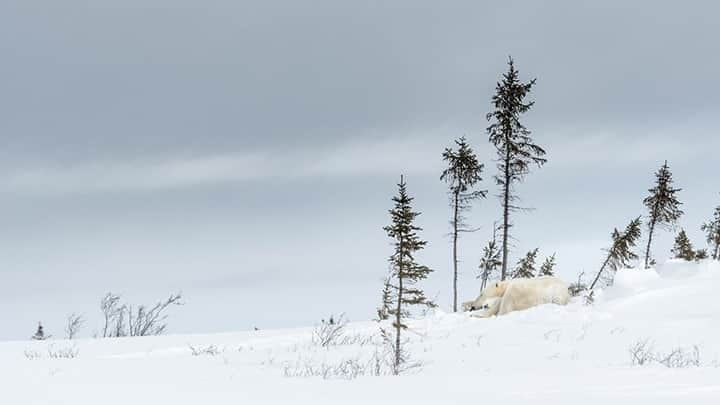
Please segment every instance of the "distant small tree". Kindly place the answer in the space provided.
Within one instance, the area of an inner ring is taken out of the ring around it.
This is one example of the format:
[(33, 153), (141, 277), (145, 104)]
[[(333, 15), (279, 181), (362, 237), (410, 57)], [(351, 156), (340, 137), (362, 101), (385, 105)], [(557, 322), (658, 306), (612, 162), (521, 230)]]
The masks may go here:
[(716, 208), (712, 219), (706, 223), (701, 226), (701, 230), (706, 233), (706, 239), (711, 248), (713, 252), (712, 257), (715, 260), (720, 260), (720, 206), (716, 207)]
[(673, 257), (677, 259), (682, 259), (688, 261), (693, 261), (695, 258), (695, 252), (689, 239), (684, 229), (681, 229), (675, 239), (673, 247), (671, 251), (674, 256)]
[(417, 287), (417, 283), (425, 279), (432, 271), (429, 267), (416, 263), (415, 254), (426, 246), (427, 242), (421, 239), (416, 232), (423, 230), (415, 224), (415, 219), (420, 213), (413, 210), (411, 205), (413, 198), (408, 195), (406, 184), (402, 175), (398, 187), (398, 195), (393, 197), (394, 207), (389, 211), (391, 218), (391, 224), (383, 228), (394, 242), (394, 251), (389, 260), (392, 270), (392, 278), (395, 283), (391, 288), (395, 293), (395, 307), (389, 310), (389, 315), (394, 318), (395, 340), (393, 348), (393, 366), (394, 374), (398, 374), (402, 368), (402, 363), (407, 362), (407, 356), (402, 346), (401, 332), (408, 327), (403, 321), (409, 314), (409, 307), (417, 305), (430, 306), (435, 306), (425, 295), (422, 289)]
[(593, 290), (599, 280), (604, 274), (606, 280), (611, 284), (615, 272), (620, 268), (629, 266), (631, 261), (639, 258), (632, 250), (636, 245), (641, 235), (641, 223), (640, 216), (630, 222), (626, 227), (622, 233), (616, 229), (612, 232), (612, 238), (613, 242), (611, 246), (607, 251), (606, 257), (599, 271), (588, 289)]
[(43, 327), (41, 323), (42, 322), (38, 322), (38, 327), (35, 333), (31, 338), (33, 340), (44, 340), (48, 339), (52, 336), (50, 335), (45, 335)]
[(482, 173), (484, 165), (479, 162), (474, 152), (467, 142), (464, 136), (454, 142), (458, 149), (446, 148), (442, 156), (447, 165), (446, 169), (442, 173), (440, 178), (450, 185), (450, 203), (453, 214), (451, 221), (453, 244), (453, 311), (457, 313), (458, 291), (458, 239), (460, 233), (472, 231), (466, 224), (463, 212), (469, 210), (473, 201), (486, 197), (487, 191), (483, 190), (472, 190), (475, 185), (482, 180)]
[(678, 207), (683, 203), (679, 202), (676, 195), (681, 189), (672, 187), (673, 179), (666, 160), (655, 175), (656, 177), (655, 187), (649, 189), (650, 195), (642, 201), (649, 211), (648, 226), (648, 241), (645, 254), (644, 268), (648, 268), (650, 260), (650, 252), (654, 231), (656, 226), (667, 227), (674, 226), (679, 218), (683, 215), (683, 211)]
[(69, 340), (74, 339), (83, 325), (85, 321), (82, 315), (77, 314), (73, 313), (67, 317), (67, 322), (65, 330), (66, 338)]
[(513, 274), (512, 278), (531, 278), (535, 277), (536, 271), (535, 265), (539, 248), (535, 248), (527, 253), (525, 257), (521, 258), (518, 262), (515, 270)]
[(497, 243), (496, 237), (497, 227), (493, 226), (493, 237), (483, 249), (483, 255), (480, 261), (479, 270), (480, 268), (480, 273), (477, 277), (481, 279), (481, 290), (484, 290), (488, 281), (502, 264), (501, 260), (501, 253), (499, 245)]
[(708, 254), (707, 249), (702, 248), (704, 249), (699, 249), (695, 251), (695, 260), (699, 262), (708, 258)]
[(498, 173), (495, 177), (496, 182), (500, 189), (501, 206), (503, 211), (502, 236), (502, 258), (501, 279), (506, 280), (509, 259), (508, 250), (511, 224), (510, 213), (521, 207), (516, 206), (517, 197), (514, 191), (514, 184), (522, 181), (529, 172), (532, 165), (540, 167), (546, 163), (545, 150), (536, 144), (530, 136), (531, 132), (520, 121), (521, 115), (529, 111), (534, 106), (534, 101), (525, 101), (536, 82), (536, 78), (524, 83), (519, 78), (519, 72), (515, 67), (513, 59), (509, 58), (507, 72), (503, 74), (501, 81), (496, 84), (495, 93), (492, 97), (493, 110), (485, 116), (491, 123), (487, 130), (490, 143), (496, 148)]
[(540, 268), (540, 272), (539, 272), (538, 276), (554, 276), (555, 274), (554, 269), (556, 264), (555, 253), (553, 253), (553, 255), (546, 258)]

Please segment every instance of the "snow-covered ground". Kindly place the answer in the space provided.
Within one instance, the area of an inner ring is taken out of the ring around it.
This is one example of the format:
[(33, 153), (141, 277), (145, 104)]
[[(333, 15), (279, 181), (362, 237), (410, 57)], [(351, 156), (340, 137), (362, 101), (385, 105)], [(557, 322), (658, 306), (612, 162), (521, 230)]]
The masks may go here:
[[(720, 263), (706, 262), (699, 264), (668, 262), (655, 271), (625, 270), (618, 273), (614, 286), (601, 293), (591, 307), (577, 300), (566, 307), (548, 305), (495, 318), (475, 319), (462, 314), (437, 313), (411, 322), (408, 347), (413, 359), (423, 365), (400, 377), (371, 375), (382, 350), (376, 322), (350, 323), (338, 343), (325, 349), (312, 342), (313, 328), (206, 335), (178, 335), (142, 338), (0, 342), (0, 404), (256, 404), (260, 403), (331, 404), (347, 403), (480, 404), (484, 403), (583, 404), (720, 404)], [(630, 347), (642, 341), (655, 358), (665, 357), (678, 347), (684, 351), (673, 359), (700, 363), (672, 369), (654, 360), (643, 366), (632, 365)], [(295, 376), (342, 366), (365, 376), (352, 379)], [(51, 354), (69, 357), (52, 359)]]

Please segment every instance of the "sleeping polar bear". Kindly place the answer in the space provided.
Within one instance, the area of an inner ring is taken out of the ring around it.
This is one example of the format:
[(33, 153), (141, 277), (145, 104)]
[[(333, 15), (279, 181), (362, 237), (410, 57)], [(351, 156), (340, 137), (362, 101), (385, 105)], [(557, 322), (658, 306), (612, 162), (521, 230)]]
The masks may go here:
[(523, 310), (535, 306), (550, 303), (565, 305), (569, 302), (568, 286), (562, 281), (554, 277), (545, 276), (536, 278), (522, 278), (496, 282), (483, 290), (477, 299), (463, 303), (463, 311), (475, 311), (471, 315), (477, 317), (489, 317), (495, 315), (503, 315), (513, 311)]

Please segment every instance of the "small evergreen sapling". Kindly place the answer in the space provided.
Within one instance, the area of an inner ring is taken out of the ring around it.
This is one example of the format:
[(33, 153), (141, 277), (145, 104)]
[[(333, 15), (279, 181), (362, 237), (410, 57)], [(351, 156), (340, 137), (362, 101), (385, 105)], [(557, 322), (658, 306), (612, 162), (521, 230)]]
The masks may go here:
[(487, 191), (472, 190), (475, 185), (482, 180), (482, 173), (484, 165), (480, 163), (464, 137), (454, 141), (458, 149), (446, 148), (442, 156), (443, 161), (447, 163), (447, 167), (442, 173), (440, 178), (450, 185), (450, 203), (453, 214), (451, 221), (453, 241), (453, 311), (457, 313), (458, 291), (457, 285), (458, 277), (458, 243), (459, 233), (473, 231), (466, 226), (463, 212), (469, 210), (473, 201), (486, 197)]
[(45, 335), (43, 326), (42, 325), (39, 321), (38, 326), (38, 327), (35, 333), (31, 338), (33, 340), (44, 340), (48, 339), (52, 336), (50, 335)]
[(715, 260), (720, 260), (720, 205), (715, 210), (713, 217), (709, 222), (705, 223), (701, 226), (701, 230), (705, 233), (707, 242), (710, 246), (713, 253), (711, 257)]
[(502, 235), (502, 257), (501, 280), (507, 278), (509, 233), (512, 226), (510, 219), (510, 213), (520, 208), (515, 204), (517, 197), (514, 193), (514, 184), (523, 180), (530, 170), (530, 166), (534, 164), (540, 167), (548, 161), (544, 158), (546, 153), (544, 149), (536, 144), (530, 136), (531, 132), (520, 121), (520, 116), (533, 108), (534, 102), (525, 100), (537, 80), (533, 79), (526, 83), (521, 82), (518, 77), (518, 72), (515, 68), (513, 59), (509, 57), (508, 66), (508, 71), (502, 76), (502, 80), (497, 83), (495, 93), (492, 98), (493, 110), (485, 116), (491, 123), (487, 130), (490, 142), (496, 149), (498, 160), (497, 166), (499, 173), (495, 177), (496, 183), (500, 188), (500, 197), (503, 214)]
[(590, 286), (589, 290), (593, 290), (596, 285), (603, 275), (606, 280), (611, 284), (615, 272), (620, 268), (629, 266), (631, 261), (639, 257), (631, 250), (636, 246), (637, 242), (641, 235), (641, 221), (639, 216), (628, 224), (623, 232), (618, 231), (616, 227), (612, 233), (613, 244), (607, 251), (606, 258)]
[(535, 264), (539, 248), (535, 248), (527, 253), (525, 257), (522, 258), (518, 261), (516, 269), (513, 274), (512, 278), (534, 278), (536, 273)]
[(391, 275), (389, 275), (384, 282), (383, 287), (381, 294), (381, 304), (377, 311), (377, 321), (383, 321), (389, 319), (390, 315), (390, 310), (393, 304), (394, 297), (393, 296), (393, 287), (391, 284)]
[(556, 264), (556, 260), (555, 258), (556, 254), (555, 253), (551, 256), (547, 257), (541, 266), (540, 269), (538, 276), (554, 276), (554, 269)]
[(684, 229), (681, 229), (675, 239), (673, 247), (671, 251), (674, 258), (678, 259), (682, 259), (686, 261), (692, 261), (695, 259), (696, 253)]
[(650, 250), (656, 225), (667, 228), (676, 224), (678, 219), (683, 215), (683, 211), (679, 207), (682, 203), (679, 202), (676, 195), (681, 189), (672, 187), (672, 174), (666, 161), (655, 174), (656, 178), (655, 186), (648, 190), (651, 194), (642, 201), (649, 211), (648, 226), (648, 241), (645, 254), (644, 268), (648, 268), (650, 263)]
[(493, 237), (483, 249), (483, 255), (480, 261), (479, 270), (480, 268), (480, 273), (477, 277), (481, 279), (481, 291), (485, 289), (488, 281), (502, 264), (500, 259), (501, 252), (497, 243), (496, 237), (497, 227), (494, 225), (493, 233)]
[(426, 278), (432, 271), (429, 267), (418, 264), (415, 258), (415, 254), (426, 246), (427, 242), (421, 239), (416, 232), (423, 229), (415, 225), (415, 219), (420, 213), (413, 210), (411, 206), (413, 198), (408, 195), (406, 184), (402, 175), (398, 188), (398, 195), (393, 197), (394, 207), (389, 211), (391, 218), (391, 224), (383, 228), (393, 241), (394, 247), (394, 252), (389, 258), (392, 271), (391, 275), (394, 284), (388, 283), (394, 291), (395, 305), (389, 311), (390, 318), (394, 318), (392, 326), (395, 331), (393, 351), (393, 373), (398, 374), (402, 368), (402, 364), (408, 360), (402, 346), (401, 332), (408, 327), (403, 321), (410, 315), (409, 307), (419, 305), (434, 307), (434, 303), (427, 299), (422, 289), (418, 288), (417, 284)]

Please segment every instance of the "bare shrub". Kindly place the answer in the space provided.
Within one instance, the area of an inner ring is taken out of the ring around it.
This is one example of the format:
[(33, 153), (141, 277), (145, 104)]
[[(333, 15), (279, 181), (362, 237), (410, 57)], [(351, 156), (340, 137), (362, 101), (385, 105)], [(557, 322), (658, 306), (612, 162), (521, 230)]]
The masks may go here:
[(164, 333), (167, 327), (167, 316), (165, 312), (168, 307), (178, 305), (183, 305), (181, 294), (171, 294), (166, 300), (158, 302), (153, 306), (140, 305), (136, 308), (129, 304), (125, 304), (121, 303), (121, 297), (112, 293), (107, 293), (101, 301), (101, 307), (104, 317), (103, 337), (144, 336), (160, 335)]
[(649, 363), (655, 360), (655, 356), (652, 350), (652, 344), (648, 339), (638, 341), (631, 345), (629, 349), (632, 365), (637, 365), (641, 366)]
[(190, 349), (193, 356), (200, 356), (204, 355), (215, 356), (223, 352), (215, 345), (211, 345), (203, 347), (204, 346), (200, 346), (194, 347), (196, 346), (189, 345), (189, 349)]
[(391, 358), (392, 360), (389, 364), (392, 375), (398, 375), (422, 368), (422, 363), (411, 359), (410, 354), (406, 348), (408, 340), (406, 339), (402, 340), (398, 346), (386, 330), (381, 328), (382, 346), (382, 353), (384, 358)]
[(700, 350), (697, 345), (693, 345), (691, 349), (687, 349), (682, 347), (677, 347), (665, 354), (658, 352), (653, 352), (652, 345), (647, 339), (639, 341), (630, 346), (630, 352), (632, 365), (637, 365), (641, 366), (653, 363), (657, 363), (669, 368), (675, 368), (698, 367), (701, 365), (700, 354)]
[(68, 340), (74, 339), (81, 328), (85, 322), (84, 316), (73, 313), (67, 317), (67, 322), (65, 330), (66, 336)]
[(24, 355), (27, 359), (32, 360), (42, 358), (42, 354), (39, 352), (34, 350), (28, 349), (27, 348), (24, 352)]
[(336, 345), (358, 345), (361, 347), (371, 344), (373, 344), (375, 340), (375, 336), (371, 335), (367, 335), (359, 333), (353, 334), (345, 334), (336, 340)]
[(70, 346), (58, 348), (55, 348), (53, 344), (48, 347), (48, 357), (52, 359), (71, 359), (76, 358), (79, 354), (79, 349), (75, 346)]
[(672, 351), (665, 355), (660, 355), (657, 360), (661, 364), (669, 368), (675, 368), (698, 367), (700, 366), (700, 351), (698, 346), (694, 345), (690, 350), (680, 347), (674, 348)]
[(579, 274), (576, 282), (572, 283), (568, 286), (568, 291), (571, 296), (575, 297), (579, 296), (588, 289), (586, 282), (583, 280), (585, 273), (584, 271)]
[(312, 338), (313, 343), (322, 347), (326, 347), (337, 343), (339, 338), (343, 335), (344, 330), (347, 324), (347, 320), (344, 318), (344, 314), (340, 314), (336, 319), (332, 314), (327, 321), (323, 319), (320, 324), (315, 327)]

